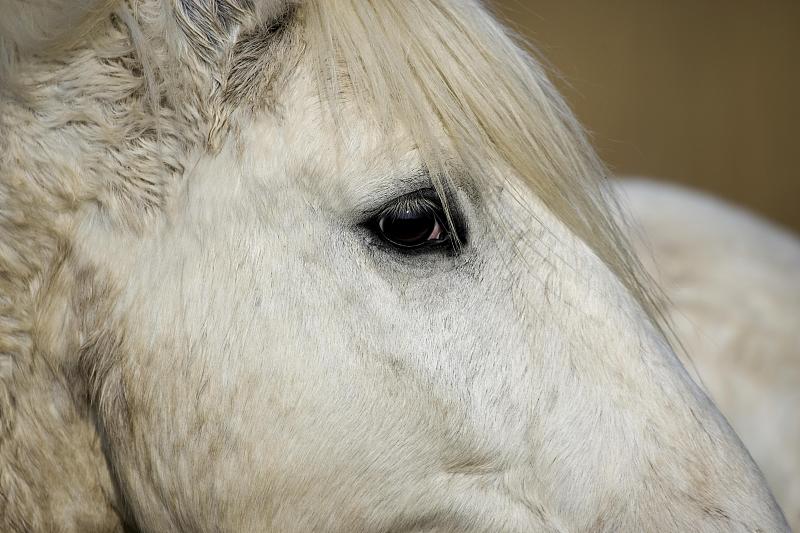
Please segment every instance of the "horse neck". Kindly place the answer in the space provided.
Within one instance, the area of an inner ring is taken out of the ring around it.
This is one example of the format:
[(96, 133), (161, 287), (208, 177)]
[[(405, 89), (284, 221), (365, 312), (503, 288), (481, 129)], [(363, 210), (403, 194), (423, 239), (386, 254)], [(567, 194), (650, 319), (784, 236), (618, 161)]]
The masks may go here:
[[(52, 89), (60, 79), (76, 79), (70, 65), (60, 68), (42, 60), (29, 59), (12, 66), (7, 64), (0, 93), (0, 273), (0, 464), (0, 531), (109, 531), (123, 528), (116, 509), (114, 486), (93, 420), (77, 361), (81, 341), (74, 309), (79, 273), (75, 270), (69, 232), (79, 221), (82, 211), (80, 201), (103, 189), (99, 175), (111, 170), (91, 161), (112, 147), (82, 138), (80, 130), (109, 128), (110, 124), (92, 123), (94, 117), (104, 118), (102, 112), (88, 107), (92, 101), (79, 99), (82, 87), (60, 99)], [(75, 53), (86, 60), (88, 52)], [(73, 120), (82, 122), (75, 127), (70, 125)]]
[[(77, 258), (72, 233), (90, 210), (101, 213), (107, 224), (135, 229), (147, 223), (147, 213), (158, 213), (183, 173), (185, 157), (192, 146), (204, 146), (210, 129), (209, 83), (198, 59), (181, 55), (182, 68), (154, 68), (136, 47), (146, 41), (148, 59), (175, 60), (158, 17), (145, 18), (150, 27), (128, 15), (127, 28), (115, 27), (108, 18), (83, 46), (62, 52), (57, 60), (15, 53), (11, 45), (0, 53), (0, 349), (0, 500), (0, 531), (59, 530), (112, 530), (120, 528), (114, 486), (93, 419), (93, 406), (84, 386), (91, 378), (81, 364), (80, 303), (91, 287), (81, 288), (81, 279), (91, 280)], [(151, 78), (159, 73), (177, 73), (168, 82)], [(158, 9), (158, 2), (149, 2), (145, 7)], [(180, 94), (180, 99), (171, 99), (165, 93)], [(144, 70), (152, 77), (146, 81), (141, 77)]]
[(64, 375), (48, 366), (44, 355), (35, 348), (30, 351), (16, 353), (13, 379), (3, 379), (1, 406), (4, 426), (0, 446), (0, 492), (5, 500), (0, 515), (0, 531), (109, 531), (122, 529), (122, 522), (118, 514), (114, 487), (87, 404), (75, 399)]
[(113, 507), (114, 490), (87, 403), (73, 385), (76, 380), (65, 363), (78, 346), (79, 340), (66, 311), (70, 292), (63, 289), (63, 265), (68, 252), (63, 236), (56, 230), (54, 214), (62, 211), (53, 198), (38, 181), (41, 163), (33, 153), (22, 153), (33, 144), (38, 127), (22, 119), (26, 114), (22, 106), (12, 101), (0, 99), (0, 135), (4, 157), (0, 165), (0, 275), (0, 499), (0, 531), (109, 530), (120, 529), (120, 520)]

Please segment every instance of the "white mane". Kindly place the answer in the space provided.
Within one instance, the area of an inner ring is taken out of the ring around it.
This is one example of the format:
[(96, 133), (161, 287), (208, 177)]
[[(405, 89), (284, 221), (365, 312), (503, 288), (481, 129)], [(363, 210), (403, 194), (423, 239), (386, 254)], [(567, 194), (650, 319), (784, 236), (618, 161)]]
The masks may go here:
[[(619, 209), (607, 185), (608, 172), (587, 141), (582, 128), (546, 76), (542, 66), (517, 44), (508, 31), (472, 2), (422, 1), (387, 2), (327, 1), (310, 2), (304, 6), (304, 41), (320, 72), (321, 94), (332, 108), (340, 101), (356, 101), (364, 115), (372, 116), (387, 130), (400, 122), (411, 132), (433, 174), (447, 180), (448, 164), (436, 157), (452, 148), (472, 175), (481, 176), (500, 187), (510, 186), (496, 170), (500, 166), (524, 178), (535, 194), (606, 262), (658, 322), (660, 315), (652, 287), (614, 218)], [(430, 127), (432, 116), (437, 118), (451, 146), (445, 148)]]
[[(658, 330), (661, 312), (648, 279), (616, 221), (620, 214), (601, 164), (579, 125), (538, 64), (477, 1), (415, 0), (217, 0), (48, 2), (31, 11), (20, 0), (0, 0), (0, 13), (17, 13), (21, 24), (0, 23), (0, 500), (0, 525), (15, 530), (45, 530), (61, 509), (82, 507), (69, 518), (114, 529), (125, 519), (111, 502), (118, 497), (152, 531), (171, 523), (196, 531), (227, 510), (227, 524), (256, 524), (270, 512), (291, 519), (291, 505), (308, 505), (304, 520), (371, 519), (351, 494), (348, 511), (313, 478), (340, 481), (363, 466), (362, 489), (392, 489), (387, 472), (417, 496), (418, 479), (402, 471), (415, 460), (424, 479), (429, 446), (442, 446), (446, 475), (428, 488), (443, 500), (408, 502), (408, 515), (394, 516), (390, 495), (371, 524), (434, 524), (451, 516), (473, 525), (495, 521), (479, 487), (484, 465), (503, 478), (497, 497), (519, 511), (493, 523), (590, 524), (685, 524), (701, 518), (711, 531), (747, 505), (748, 523), (779, 524), (780, 516), (754, 467), (720, 416), (685, 375)], [(439, 316), (430, 285), (413, 289), (409, 280), (430, 281), (411, 266), (384, 258), (359, 271), (365, 279), (344, 284), (342, 300), (319, 298), (320, 287), (335, 287), (337, 268), (352, 274), (377, 253), (351, 224), (357, 202), (347, 204), (348, 225), (327, 224), (335, 209), (311, 209), (296, 180), (314, 149), (334, 182), (334, 151), (345, 153), (353, 177), (387, 176), (425, 166), (451, 223), (449, 183), (477, 183), (487, 202), (462, 203), (503, 238), (463, 248), (491, 264), (486, 273), (463, 269), (443, 294), (477, 306), (474, 316), (454, 308)], [(270, 402), (286, 390), (302, 400), (321, 394), (315, 408), (289, 406), (284, 419), (297, 435), (269, 426)], [(313, 261), (314, 239), (288, 238), (298, 228), (342, 239), (330, 249), (340, 262)], [(323, 411), (336, 420), (341, 437), (322, 442), (334, 454), (351, 441), (336, 465), (326, 463), (317, 439)], [(275, 475), (291, 472), (292, 460), (311, 477), (289, 475), (280, 482), (297, 489), (298, 501), (282, 494), (263, 507)], [(387, 147), (399, 129), (408, 159), (387, 174)], [(372, 126), (333, 147), (351, 113)], [(405, 292), (415, 293), (424, 311), (408, 313), (408, 327), (394, 327), (403, 313)], [(353, 321), (365, 330), (349, 332), (336, 321), (349, 311), (381, 315)], [(242, 489), (251, 492), (218, 508), (204, 504)], [(382, 406), (396, 415), (397, 424), (370, 423)], [(321, 329), (307, 336), (304, 297)], [(339, 363), (337, 379), (328, 379), (320, 354)], [(636, 454), (632, 461), (606, 461), (608, 450)], [(451, 481), (470, 487), (468, 497), (446, 488)], [(423, 404), (443, 396), (441, 411), (427, 412)], [(543, 284), (532, 274), (536, 266), (552, 278)], [(383, 379), (387, 357), (398, 379)], [(545, 316), (527, 317), (528, 308), (553, 311)], [(637, 508), (626, 507), (634, 491), (642, 498)], [(571, 501), (577, 487), (589, 503)], [(352, 349), (352, 337), (372, 342)], [(420, 448), (397, 445), (415, 438)], [(445, 340), (437, 335), (455, 321)]]
[[(437, 182), (447, 178), (449, 165), (438, 157), (450, 149), (455, 151), (467, 171), (507, 187), (494, 169), (498, 163), (523, 177), (538, 197), (611, 267), (657, 322), (662, 321), (654, 289), (618, 225), (619, 208), (607, 182), (608, 171), (597, 157), (579, 124), (538, 63), (505, 28), (486, 15), (479, 3), (420, 0), (397, 2), (343, 0), (311, 0), (287, 4), (272, 0), (261, 3), (257, 20), (241, 12), (233, 16), (241, 34), (288, 11), (297, 11), (290, 35), (275, 52), (284, 58), (279, 68), (268, 61), (257, 30), (250, 46), (230, 46), (220, 95), (239, 102), (260, 98), (268, 83), (255, 83), (255, 78), (275, 82), (271, 69), (292, 67), (287, 57), (303, 56), (318, 67), (320, 96), (336, 114), (339, 101), (355, 102), (366, 116), (371, 116), (387, 130), (400, 123), (410, 131)], [(0, 28), (0, 34), (26, 48), (57, 48), (83, 37), (114, 9), (130, 28), (153, 101), (153, 92), (177, 93), (167, 68), (154, 74), (152, 57), (163, 53), (153, 48), (123, 3), (107, 0), (63, 8), (58, 2), (42, 3), (39, 11), (21, 13), (22, 23)], [(210, 37), (224, 28), (207, 27), (188, 17), (178, 22), (203, 49), (203, 59), (211, 61), (216, 48), (229, 46)], [(432, 117), (436, 117), (447, 137), (447, 148), (430, 127)], [(20, 9), (21, 2), (4, 0), (0, 10)]]

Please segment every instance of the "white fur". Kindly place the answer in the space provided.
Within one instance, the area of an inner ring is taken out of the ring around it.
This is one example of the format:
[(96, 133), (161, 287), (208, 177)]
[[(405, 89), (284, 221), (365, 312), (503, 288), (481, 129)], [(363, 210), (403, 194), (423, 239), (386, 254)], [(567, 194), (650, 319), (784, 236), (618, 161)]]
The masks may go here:
[(793, 529), (800, 529), (800, 366), (800, 241), (785, 231), (740, 209), (696, 192), (656, 182), (627, 180), (620, 183), (644, 235), (641, 255), (650, 259), (648, 266), (667, 293), (672, 320), (689, 356), (688, 365), (695, 367), (712, 398), (740, 436), (767, 478)]
[[(1, 526), (13, 530), (119, 530), (124, 523), (149, 531), (786, 531), (785, 522), (754, 463), (712, 404), (692, 382), (660, 332), (640, 269), (617, 228), (598, 164), (574, 119), (538, 68), (478, 3), (411, 0), (400, 3), (335, 1), (303, 2), (285, 29), (244, 4), (152, 2), (118, 6), (127, 13), (98, 21), (97, 34), (56, 61), (15, 47), (4, 69), (13, 76), (0, 99), (0, 209), (3, 312), (11, 318), (0, 322), (0, 346), (14, 369), (0, 381), (4, 423), (0, 449)], [(458, 253), (400, 255), (363, 227), (364, 217), (404, 193), (427, 186), (452, 194), (451, 212), (463, 214), (470, 234)]]

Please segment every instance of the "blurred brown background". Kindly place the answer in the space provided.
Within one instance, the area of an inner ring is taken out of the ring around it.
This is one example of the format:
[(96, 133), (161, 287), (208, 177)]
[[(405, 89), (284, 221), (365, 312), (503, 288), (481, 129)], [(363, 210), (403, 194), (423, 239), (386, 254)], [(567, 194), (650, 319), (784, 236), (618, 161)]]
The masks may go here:
[(534, 44), (556, 72), (551, 73), (584, 125), (588, 128), (601, 155), (615, 173), (645, 175), (679, 182), (710, 192), (755, 210), (800, 233), (800, 135), (796, 132), (800, 124), (800, 0), (492, 0), (497, 12)]

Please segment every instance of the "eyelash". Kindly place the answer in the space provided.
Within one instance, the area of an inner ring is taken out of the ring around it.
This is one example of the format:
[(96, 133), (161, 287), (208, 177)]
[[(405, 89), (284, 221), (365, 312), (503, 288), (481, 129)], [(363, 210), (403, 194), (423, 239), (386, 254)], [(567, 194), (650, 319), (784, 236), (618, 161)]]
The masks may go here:
[(461, 240), (447, 222), (439, 196), (434, 189), (423, 189), (392, 200), (370, 218), (368, 225), (372, 233), (377, 236), (381, 244), (401, 253), (426, 253), (446, 247), (454, 250), (454, 239)]

